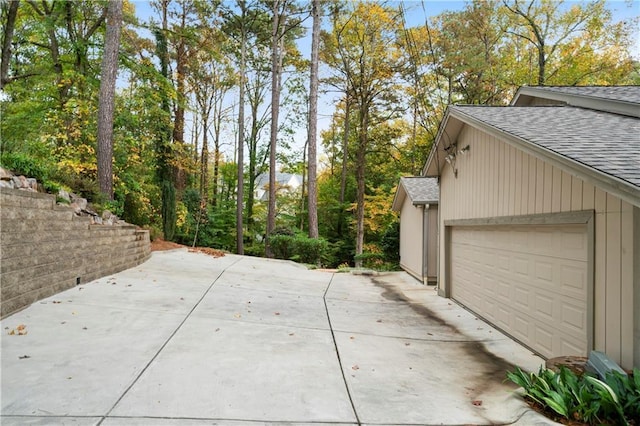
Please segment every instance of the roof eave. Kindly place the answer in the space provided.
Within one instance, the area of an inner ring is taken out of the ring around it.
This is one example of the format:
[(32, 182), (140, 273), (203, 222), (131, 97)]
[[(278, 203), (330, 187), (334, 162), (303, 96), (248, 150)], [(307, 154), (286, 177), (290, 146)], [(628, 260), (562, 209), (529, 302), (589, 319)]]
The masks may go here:
[(401, 210), (402, 205), (407, 194), (402, 182), (401, 178), (400, 180), (396, 189), (396, 190), (392, 204), (392, 211), (400, 212)]
[[(454, 106), (448, 106), (439, 128), (432, 148), (425, 164), (422, 170), (422, 176), (427, 177), (439, 177), (445, 162), (445, 153), (444, 149), (446, 143), (451, 144), (455, 143), (462, 128), (462, 122), (455, 119), (451, 121), (451, 111)], [(442, 140), (446, 138), (446, 142)]]
[(526, 100), (532, 97), (566, 102), (568, 105), (600, 111), (608, 112), (633, 117), (640, 118), (640, 109), (637, 103), (603, 98), (580, 94), (573, 94), (548, 90), (543, 87), (535, 87), (523, 86), (519, 88), (510, 105), (513, 106), (522, 106), (521, 99)]

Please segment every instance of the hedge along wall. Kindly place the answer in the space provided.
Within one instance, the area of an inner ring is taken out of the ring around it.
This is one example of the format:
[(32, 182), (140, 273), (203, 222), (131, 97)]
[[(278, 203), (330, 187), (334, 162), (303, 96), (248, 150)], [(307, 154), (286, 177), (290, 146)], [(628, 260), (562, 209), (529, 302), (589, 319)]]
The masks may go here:
[(150, 257), (150, 241), (148, 231), (138, 229), (132, 225), (93, 225), (90, 217), (77, 217), (69, 207), (56, 205), (55, 196), (0, 187), (0, 317), (5, 317), (37, 301), (77, 285), (139, 265)]

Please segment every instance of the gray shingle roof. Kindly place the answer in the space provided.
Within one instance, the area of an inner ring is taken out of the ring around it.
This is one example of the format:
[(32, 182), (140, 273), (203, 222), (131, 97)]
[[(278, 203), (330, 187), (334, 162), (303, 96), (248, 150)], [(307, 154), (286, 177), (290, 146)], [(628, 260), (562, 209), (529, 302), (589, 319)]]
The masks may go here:
[(543, 86), (534, 88), (539, 91), (547, 91), (586, 97), (635, 103), (640, 104), (640, 86), (561, 86)]
[(640, 188), (640, 119), (604, 112), (567, 106), (525, 107), (453, 106), (452, 109), (512, 135), (571, 159), (600, 172), (623, 180)]
[(420, 204), (437, 203), (439, 199), (439, 190), (436, 178), (418, 177), (404, 177), (400, 179), (401, 186), (402, 185), (413, 204)]

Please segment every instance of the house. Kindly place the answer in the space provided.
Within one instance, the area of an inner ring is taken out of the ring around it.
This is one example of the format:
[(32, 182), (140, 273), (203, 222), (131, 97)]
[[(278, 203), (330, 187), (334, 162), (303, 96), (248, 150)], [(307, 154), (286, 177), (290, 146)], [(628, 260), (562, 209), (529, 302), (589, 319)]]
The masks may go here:
[(438, 218), (438, 188), (437, 179), (422, 177), (402, 177), (400, 181), (392, 205), (392, 209), (400, 214), (400, 266), (407, 272), (425, 284), (435, 284), (437, 277), (437, 240)]
[(590, 350), (603, 351), (624, 368), (640, 367), (640, 86), (620, 87), (522, 87), (509, 106), (450, 106), (446, 112), (431, 152), (423, 169), (423, 176), (440, 178), (439, 254), (438, 293), (457, 301), (543, 356), (587, 355)]
[[(276, 180), (277, 184), (276, 191), (280, 192), (284, 191), (290, 193), (295, 193), (302, 184), (302, 176), (298, 174), (281, 173), (277, 171), (276, 176)], [(269, 191), (269, 173), (262, 173), (256, 178), (255, 185), (255, 200), (268, 201)]]

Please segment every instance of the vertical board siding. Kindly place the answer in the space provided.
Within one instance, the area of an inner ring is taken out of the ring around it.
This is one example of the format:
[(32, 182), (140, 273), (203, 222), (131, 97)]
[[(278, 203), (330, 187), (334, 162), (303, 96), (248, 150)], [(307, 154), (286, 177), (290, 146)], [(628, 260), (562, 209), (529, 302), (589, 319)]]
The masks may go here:
[[(594, 349), (604, 351), (627, 369), (633, 367), (633, 319), (634, 279), (640, 279), (634, 275), (634, 263), (635, 249), (633, 238), (635, 227), (640, 226), (634, 218), (632, 206), (552, 164), (545, 162), (477, 129), (466, 126), (458, 138), (459, 147), (471, 146), (466, 155), (460, 155), (457, 165), (458, 177), (454, 177), (450, 166), (446, 163), (441, 172), (441, 196), (440, 213), (441, 217), (439, 241), (444, 250), (444, 221), (452, 220), (588, 210), (594, 210), (594, 319)], [(442, 284), (446, 282), (445, 257), (441, 256), (439, 260), (441, 275), (439, 279)]]
[(400, 228), (400, 263), (401, 267), (411, 274), (421, 279), (423, 278), (422, 266), (423, 262), (423, 239), (423, 209), (413, 205), (408, 194), (405, 198), (401, 207)]
[[(620, 309), (621, 317), (620, 319), (622, 328), (621, 333), (622, 336), (634, 334), (634, 305), (633, 294), (634, 290), (633, 273), (634, 267), (633, 252), (634, 246), (633, 235), (633, 206), (628, 203), (623, 201), (621, 204), (621, 237), (620, 241), (621, 245), (621, 304)], [(633, 365), (634, 341), (623, 338), (621, 342), (621, 363), (624, 365)]]
[(607, 193), (606, 233), (607, 231), (606, 248), (607, 252), (606, 273), (606, 288), (607, 296), (605, 308), (606, 314), (606, 324), (612, 324), (618, 322), (618, 332), (608, 328), (605, 341), (606, 353), (614, 359), (619, 361), (621, 358), (621, 329), (620, 325), (621, 291), (621, 248), (620, 244), (621, 230), (621, 201)]

